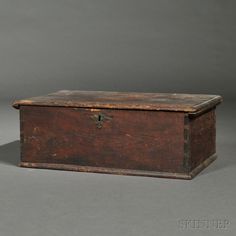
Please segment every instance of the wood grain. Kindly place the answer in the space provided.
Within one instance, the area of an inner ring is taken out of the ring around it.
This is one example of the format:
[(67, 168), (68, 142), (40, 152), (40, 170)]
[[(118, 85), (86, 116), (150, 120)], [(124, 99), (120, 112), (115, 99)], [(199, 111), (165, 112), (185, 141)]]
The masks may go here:
[(125, 109), (140, 110), (155, 110), (176, 111), (189, 112), (194, 113), (202, 111), (213, 108), (222, 101), (222, 97), (217, 95), (189, 94), (179, 94), (157, 93), (137, 93), (131, 92), (127, 93), (123, 92), (115, 92), (93, 91), (73, 91), (63, 90), (55, 93), (50, 94), (43, 96), (35, 97), (27, 99), (15, 101), (12, 105), (16, 108), (18, 108), (22, 105), (35, 106), (53, 106), (72, 107), (95, 108)]
[(216, 151), (216, 122), (215, 111), (214, 109), (202, 115), (192, 119), (190, 119), (189, 127), (190, 129), (190, 161), (191, 169), (193, 169), (201, 163), (210, 156), (214, 154)]
[[(22, 162), (43, 163), (54, 163), (71, 164), (83, 166), (105, 167), (109, 168), (147, 170), (149, 171), (184, 172), (183, 166), (184, 148), (184, 113), (179, 112), (134, 111), (103, 109), (92, 109), (52, 107), (21, 106), (21, 124)], [(102, 128), (98, 128), (93, 118), (94, 114), (101, 114), (101, 113), (112, 118), (104, 121)]]

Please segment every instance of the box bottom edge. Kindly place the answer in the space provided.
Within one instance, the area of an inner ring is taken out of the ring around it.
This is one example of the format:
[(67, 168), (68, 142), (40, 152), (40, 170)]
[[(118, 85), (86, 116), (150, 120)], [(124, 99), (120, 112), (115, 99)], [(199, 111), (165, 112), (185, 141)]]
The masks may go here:
[(204, 169), (212, 162), (217, 158), (217, 157), (216, 153), (208, 158), (189, 173), (174, 173), (170, 172), (152, 171), (142, 170), (124, 169), (120, 169), (104, 167), (83, 166), (70, 164), (48, 163), (39, 163), (25, 162), (21, 161), (19, 164), (20, 167), (30, 168), (49, 169), (59, 170), (72, 171), (83, 172), (100, 173), (107, 174), (126, 175), (137, 176), (154, 177), (167, 178), (180, 179), (184, 179), (189, 180), (193, 178), (200, 172)]

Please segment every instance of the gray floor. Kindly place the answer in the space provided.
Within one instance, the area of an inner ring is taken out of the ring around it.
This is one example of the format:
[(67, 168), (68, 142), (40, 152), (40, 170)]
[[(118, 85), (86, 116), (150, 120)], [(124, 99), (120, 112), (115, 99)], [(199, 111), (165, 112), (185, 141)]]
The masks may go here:
[(12, 109), (5, 103), (0, 103), (0, 236), (36, 236), (48, 235), (63, 236), (67, 235), (100, 236), (127, 235), (167, 236), (174, 235), (235, 235), (236, 229), (236, 191), (235, 187), (236, 167), (236, 160), (235, 123), (236, 113), (234, 109), (235, 104), (225, 102), (217, 111), (217, 135), (218, 159), (192, 181), (137, 177), (82, 173), (47, 170), (27, 169), (16, 167), (19, 159), (19, 137), (18, 112)]

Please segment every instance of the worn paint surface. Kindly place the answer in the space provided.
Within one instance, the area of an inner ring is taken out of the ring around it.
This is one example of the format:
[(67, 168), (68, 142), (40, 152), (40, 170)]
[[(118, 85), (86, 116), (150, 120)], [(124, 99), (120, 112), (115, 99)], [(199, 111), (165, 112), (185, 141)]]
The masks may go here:
[(17, 108), (22, 105), (35, 106), (51, 106), (74, 107), (100, 108), (119, 109), (148, 110), (178, 111), (196, 113), (201, 112), (217, 105), (222, 101), (222, 97), (217, 95), (191, 94), (185, 94), (151, 93), (137, 93), (131, 92), (127, 93), (123, 92), (116, 92), (94, 91), (73, 91), (63, 90), (55, 93), (49, 94), (45, 96), (35, 97), (27, 99), (16, 101), (12, 105)]
[[(67, 164), (83, 166), (151, 171), (159, 171), (177, 173), (183, 173), (184, 143), (184, 113), (179, 112), (135, 111), (103, 109), (102, 110), (94, 109), (73, 108), (51, 107), (27, 106), (21, 106), (21, 130), (22, 152), (22, 162), (41, 163)], [(93, 117), (99, 117), (100, 113), (109, 118), (103, 120), (102, 127), (97, 127), (97, 122)]]
[(26, 167), (59, 169), (92, 172), (161, 177), (190, 179), (216, 159), (215, 149), (215, 114), (214, 109), (222, 100), (222, 96), (212, 95), (171, 94), (155, 93), (131, 93), (91, 91), (68, 91), (64, 90), (48, 95), (13, 102), (13, 106), (20, 109), (21, 135), (21, 166)]
[(191, 169), (193, 169), (201, 163), (210, 156), (214, 154), (216, 151), (216, 122), (215, 111), (214, 109), (202, 115), (192, 119), (190, 119), (189, 127), (190, 131), (190, 161)]

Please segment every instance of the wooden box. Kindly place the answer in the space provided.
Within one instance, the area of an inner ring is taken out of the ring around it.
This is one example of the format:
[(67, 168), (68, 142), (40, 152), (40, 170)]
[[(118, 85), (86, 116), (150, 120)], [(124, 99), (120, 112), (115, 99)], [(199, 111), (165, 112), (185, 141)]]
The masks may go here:
[(136, 93), (89, 91), (72, 91), (62, 90), (48, 95), (14, 102), (13, 107), (20, 109), (21, 160), (20, 166), (25, 167), (54, 169), (89, 172), (109, 173), (116, 174), (174, 178), (190, 179), (211, 163), (216, 157), (216, 145), (215, 108), (222, 100), (221, 96), (209, 95), (174, 94), (150, 93)]

